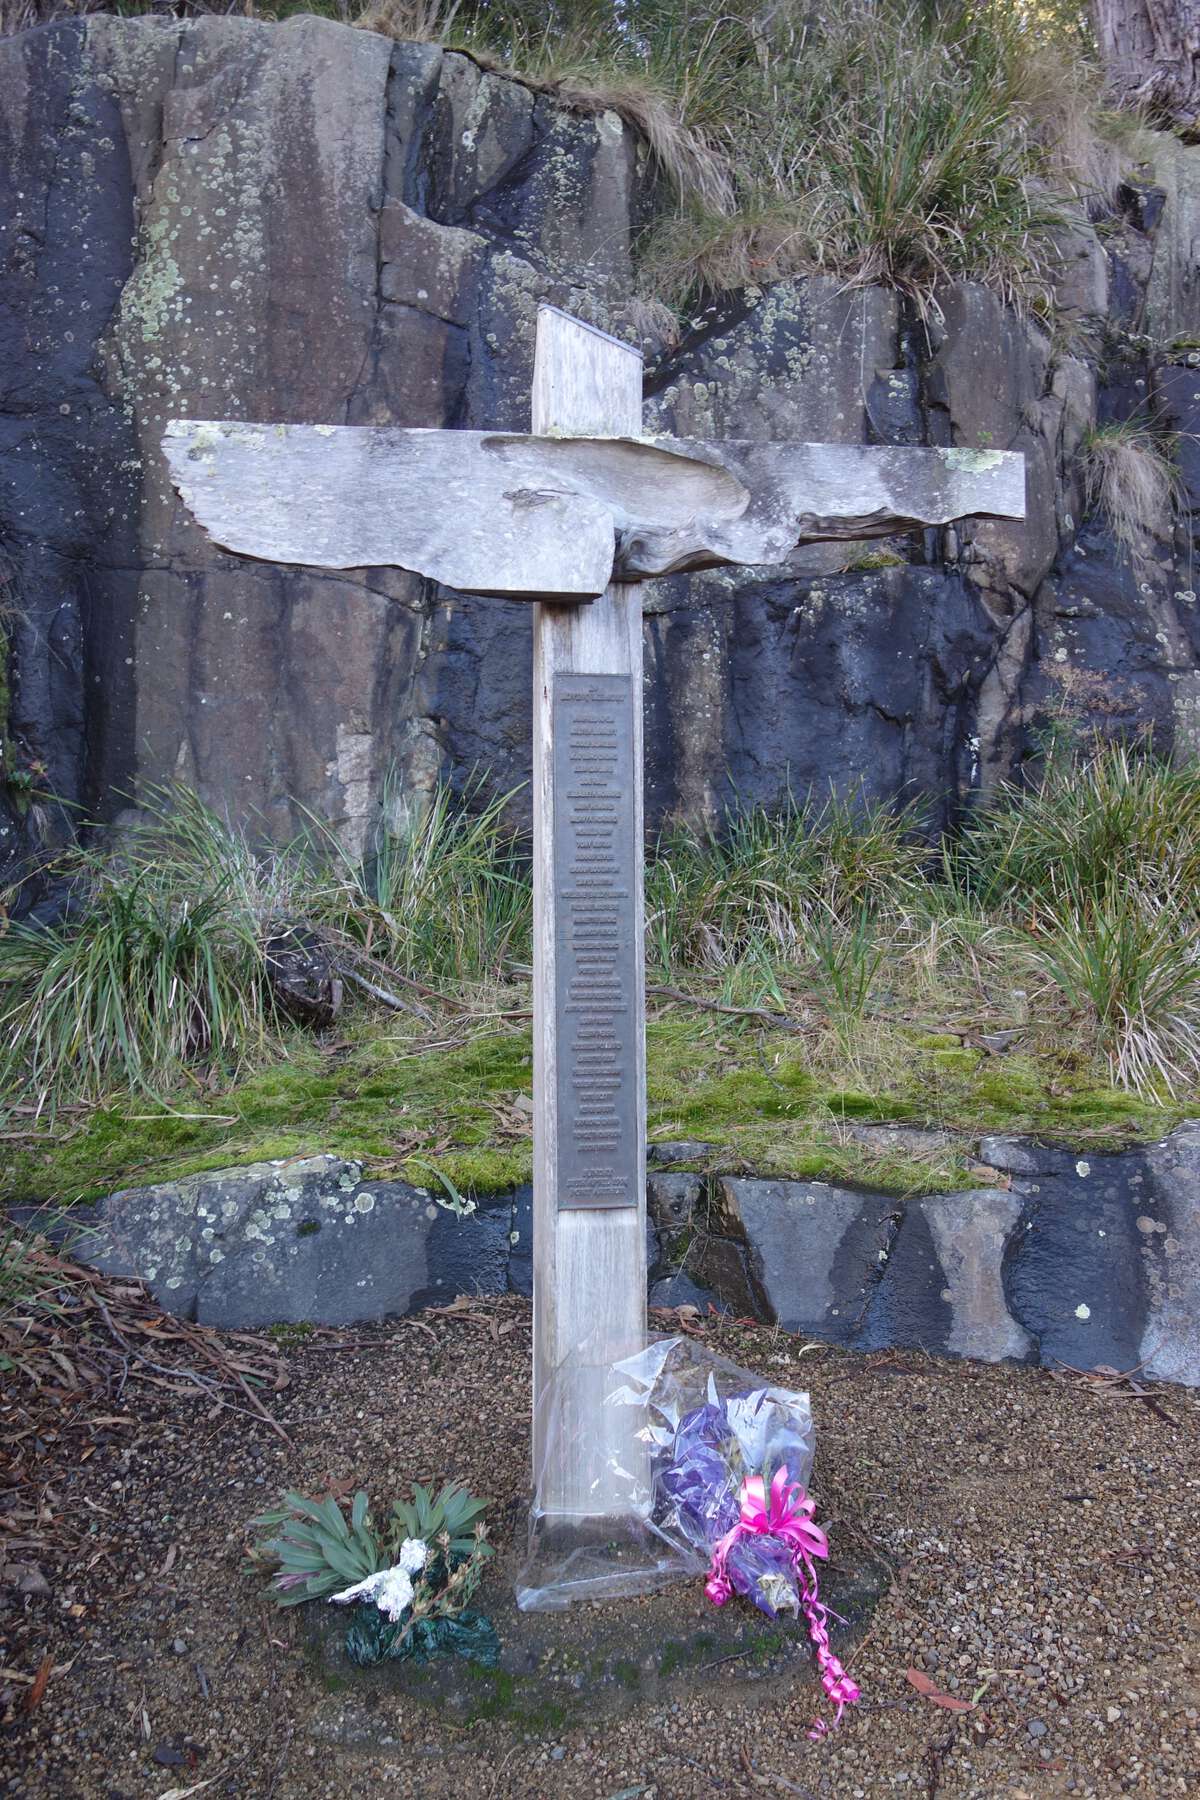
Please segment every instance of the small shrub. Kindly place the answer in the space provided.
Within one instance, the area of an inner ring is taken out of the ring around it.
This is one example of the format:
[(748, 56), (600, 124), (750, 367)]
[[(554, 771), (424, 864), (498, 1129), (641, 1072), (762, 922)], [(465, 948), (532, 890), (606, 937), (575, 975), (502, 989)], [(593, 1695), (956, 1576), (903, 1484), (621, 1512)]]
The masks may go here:
[(250, 1568), (271, 1571), (271, 1589), (278, 1606), (289, 1607), (317, 1598), (355, 1605), (346, 1634), (346, 1651), (352, 1662), (365, 1666), (410, 1656), (420, 1661), (451, 1653), (494, 1667), (500, 1650), (491, 1621), (468, 1610), (491, 1554), (482, 1515), (486, 1504), (451, 1482), (436, 1496), (414, 1483), (411, 1501), (395, 1503), (387, 1528), (379, 1532), (372, 1523), (367, 1493), (355, 1493), (348, 1518), (332, 1495), (318, 1502), (297, 1493), (285, 1494), (281, 1507), (252, 1521), (251, 1528), (268, 1534), (250, 1549)]

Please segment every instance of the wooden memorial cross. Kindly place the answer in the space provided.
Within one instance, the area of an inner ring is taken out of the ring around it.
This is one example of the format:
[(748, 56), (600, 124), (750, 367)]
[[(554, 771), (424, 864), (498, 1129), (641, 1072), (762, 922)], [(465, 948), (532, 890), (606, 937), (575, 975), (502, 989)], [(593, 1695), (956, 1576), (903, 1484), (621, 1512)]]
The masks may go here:
[(396, 565), (465, 592), (533, 600), (534, 991), (534, 1463), (537, 1511), (552, 1522), (598, 1521), (600, 1537), (628, 1510), (647, 1453), (628, 1428), (629, 1408), (603, 1406), (606, 1368), (644, 1346), (646, 1293), (641, 602), (636, 582), (668, 572), (727, 564), (780, 564), (799, 542), (870, 537), (970, 516), (1024, 517), (1024, 458), (996, 451), (684, 440), (641, 436), (642, 362), (636, 351), (558, 310), (539, 309), (530, 434), (184, 421), (169, 423), (163, 443), (177, 489), (200, 523), (222, 547), (260, 559), (338, 569)]

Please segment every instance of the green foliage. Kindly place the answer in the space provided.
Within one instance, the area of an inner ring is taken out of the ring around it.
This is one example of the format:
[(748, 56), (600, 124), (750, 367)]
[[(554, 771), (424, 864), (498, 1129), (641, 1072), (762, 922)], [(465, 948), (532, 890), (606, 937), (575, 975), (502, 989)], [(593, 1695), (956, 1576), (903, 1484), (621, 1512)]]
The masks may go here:
[(863, 904), (850, 921), (843, 921), (829, 908), (810, 917), (807, 923), (807, 943), (831, 1011), (841, 1020), (859, 1020), (865, 1011), (885, 950), (870, 909)]
[[(427, 811), (379, 829), (367, 857), (347, 856), (327, 827), (315, 826), (307, 839), (270, 853), (256, 850), (245, 833), (220, 819), (192, 790), (182, 786), (149, 790), (137, 825), (102, 848), (85, 845), (60, 856), (55, 873), (72, 885), (73, 905), (68, 922), (51, 930), (10, 922), (0, 934), (0, 1084), (52, 1105), (74, 1100), (97, 1101), (123, 1087), (160, 1095), (192, 1065), (222, 1068), (228, 1074), (279, 1050), (281, 1025), (266, 975), (264, 945), (300, 920), (320, 932), (353, 972), (365, 964), (456, 987), (497, 979), (507, 959), (528, 955), (532, 909), (528, 872), (502, 816), (509, 795), (474, 813), (455, 805), (447, 789), (435, 790)], [(390, 783), (384, 795), (384, 819), (395, 814)]]
[(240, 1059), (264, 1045), (275, 1025), (269, 994), (262, 979), (264, 926), (273, 910), (286, 904), (277, 861), (255, 858), (242, 834), (224, 824), (187, 788), (151, 790), (141, 822), (114, 846), (76, 848), (61, 857), (57, 872), (72, 884), (74, 907), (70, 922), (49, 930), (11, 922), (0, 936), (0, 1085), (24, 1089), (42, 1099), (97, 1098), (118, 1085), (150, 1090), (172, 1080), (180, 1066), (198, 1059)]
[(723, 968), (755, 959), (802, 963), (807, 951), (824, 971), (830, 963), (829, 935), (918, 889), (929, 850), (919, 836), (920, 817), (915, 808), (889, 808), (857, 794), (799, 803), (790, 798), (774, 813), (757, 806), (731, 814), (722, 833), (682, 826), (665, 834), (647, 871), (647, 937), (650, 965), (667, 977), (672, 969), (687, 966)]
[[(473, 1498), (461, 1485), (450, 1482), (436, 1495), (414, 1483), (411, 1500), (395, 1502), (385, 1534), (374, 1531), (366, 1492), (355, 1493), (348, 1516), (332, 1495), (318, 1502), (294, 1492), (284, 1495), (282, 1506), (251, 1521), (251, 1529), (264, 1534), (249, 1552), (250, 1570), (270, 1572), (273, 1597), (281, 1608), (329, 1598), (357, 1600), (345, 1635), (349, 1659), (362, 1666), (405, 1657), (419, 1662), (451, 1653), (493, 1668), (500, 1649), (491, 1621), (468, 1610), (492, 1552), (482, 1516), (486, 1503)], [(364, 1594), (346, 1595), (377, 1575)]]
[(1044, 283), (1052, 209), (1034, 182), (1044, 157), (1021, 99), (1022, 44), (1007, 22), (988, 7), (853, 2), (821, 21), (799, 6), (781, 9), (766, 59), (745, 64), (744, 97), (725, 133), (748, 214), (744, 233), (686, 207), (673, 233), (668, 229), (655, 253), (668, 282), (680, 235), (707, 223), (710, 240), (702, 261), (685, 253), (680, 267), (687, 278), (718, 286), (810, 269), (901, 286), (923, 300), (940, 281), (968, 275), (997, 286), (1008, 296), (1026, 298)]
[(1079, 902), (1101, 898), (1112, 883), (1143, 894), (1150, 904), (1194, 903), (1200, 885), (1200, 771), (1194, 762), (1168, 762), (1126, 742), (1099, 742), (1078, 747), (1062, 736), (1051, 740), (1040, 784), (1029, 788), (1003, 783), (976, 816), (953, 853), (953, 882), (981, 907), (1036, 925), (1040, 913), (1077, 909)]
[(676, 194), (676, 211), (662, 220), (643, 249), (648, 285), (681, 305), (697, 290), (736, 287), (812, 270), (900, 286), (925, 304), (942, 281), (964, 276), (988, 282), (1009, 298), (1032, 301), (1045, 295), (1062, 200), (1113, 188), (1121, 127), (1101, 104), (1101, 81), (1075, 22), (999, 0), (857, 0), (819, 13), (795, 0), (766, 9), (749, 5), (713, 9), (694, 0), (635, 0), (619, 9), (600, 0), (562, 0), (495, 7), (480, 0), (457, 11), (456, 27), (519, 72), (553, 86), (564, 100), (613, 104), (643, 130)]
[(1144, 421), (1134, 419), (1099, 425), (1085, 435), (1080, 458), (1088, 504), (1102, 516), (1116, 540), (1138, 564), (1145, 560), (1147, 539), (1170, 530), (1181, 489), (1174, 437)]
[(1200, 1069), (1200, 925), (1179, 907), (1149, 908), (1144, 894), (1113, 880), (1100, 895), (1074, 894), (1039, 943), (1036, 957), (1077, 1011), (1090, 1019), (1118, 1084), (1146, 1091), (1173, 1091), (1194, 1080)]
[[(664, 835), (646, 873), (649, 977), (699, 1004), (653, 997), (647, 1036), (651, 1135), (703, 1139), (724, 1167), (849, 1179), (914, 1192), (963, 1178), (955, 1156), (872, 1150), (846, 1135), (847, 1119), (902, 1118), (958, 1131), (1025, 1130), (1098, 1142), (1115, 1131), (1158, 1131), (1197, 1095), (1200, 768), (1158, 760), (1135, 745), (1051, 743), (1039, 786), (1002, 788), (939, 853), (921, 832), (919, 816), (851, 797), (736, 813), (724, 833), (678, 828)], [(432, 926), (419, 937), (438, 959), (438, 987), (453, 998), (427, 1020), (351, 1006), (329, 1038), (272, 1020), (260, 991), (257, 955), (245, 955), (246, 988), (230, 994), (221, 1051), (204, 1053), (183, 1031), (190, 1013), (149, 1019), (139, 1060), (99, 1059), (79, 1078), (94, 1012), (74, 1021), (67, 989), (58, 999), (56, 1055), (42, 1051), (35, 1094), (49, 1111), (104, 1083), (103, 1103), (66, 1115), (70, 1128), (16, 1137), (7, 1160), (6, 1195), (71, 1202), (135, 1183), (324, 1149), (425, 1187), (457, 1211), (530, 1178), (528, 981), (494, 950), (476, 961), (494, 980), (460, 980)], [(238, 841), (220, 861), (222, 902), (240, 886), (239, 917), (263, 917), (281, 896), (351, 948), (392, 955), (373, 899), (353, 913), (341, 863), (321, 868), (313, 845), (257, 864)], [(476, 840), (482, 871), (458, 867), (458, 888), (484, 896), (467, 937), (483, 944), (493, 870), (528, 919), (528, 878), (503, 831)], [(216, 876), (194, 847), (170, 875), (173, 909), (190, 918)], [(106, 922), (103, 857), (91, 851), (102, 912), (65, 928), (86, 969)], [(9, 1020), (34, 1020), (36, 983), (21, 992), (8, 939), (0, 940)], [(1000, 1057), (974, 1046), (980, 1033), (1010, 1036)], [(128, 840), (113, 851), (114, 885), (128, 878)], [(407, 969), (429, 977), (410, 938)], [(149, 1067), (162, 1075), (153, 1101), (144, 1092)]]
[(252, 1520), (251, 1527), (269, 1533), (250, 1553), (253, 1567), (273, 1569), (272, 1591), (278, 1605), (285, 1607), (328, 1596), (361, 1581), (388, 1565), (383, 1546), (371, 1526), (368, 1495), (361, 1491), (354, 1495), (349, 1520), (333, 1496), (317, 1501), (291, 1491), (285, 1495), (281, 1506)]
[(527, 868), (505, 819), (512, 793), (496, 799), (475, 811), (455, 800), (446, 786), (434, 790), (427, 807), (405, 811), (393, 780), (384, 783), (381, 821), (365, 858), (347, 856), (330, 831), (315, 822), (315, 862), (324, 857), (325, 867), (311, 906), (316, 918), (405, 973), (431, 981), (480, 982), (498, 979), (506, 960), (528, 955), (533, 910)]
[(475, 1546), (474, 1528), (488, 1502), (474, 1499), (462, 1485), (452, 1482), (446, 1484), (436, 1496), (419, 1484), (413, 1483), (410, 1501), (397, 1500), (393, 1507), (394, 1531), (401, 1537), (419, 1538), (429, 1543), (444, 1542), (451, 1557), (470, 1556)]
[(281, 1506), (251, 1520), (250, 1529), (266, 1534), (249, 1551), (251, 1569), (270, 1571), (273, 1597), (282, 1608), (330, 1596), (396, 1564), (404, 1539), (420, 1539), (429, 1549), (428, 1580), (418, 1584), (420, 1600), (431, 1603), (438, 1590), (448, 1588), (455, 1605), (431, 1610), (459, 1612), (476, 1588), (483, 1564), (491, 1554), (481, 1516), (488, 1502), (474, 1499), (460, 1484), (450, 1482), (436, 1496), (414, 1483), (411, 1501), (395, 1501), (385, 1532), (377, 1532), (371, 1519), (369, 1496), (361, 1490), (354, 1495), (348, 1516), (333, 1495), (317, 1501), (292, 1491), (284, 1495)]
[(984, 905), (1004, 911), (1026, 934), (1032, 964), (1055, 984), (1106, 1054), (1115, 1082), (1147, 1093), (1178, 1092), (1200, 1073), (1200, 769), (1192, 763), (1171, 764), (1123, 743), (1097, 745), (1081, 753), (1052, 742), (1042, 785), (1032, 793), (1004, 786), (965, 836), (955, 858), (957, 877)]

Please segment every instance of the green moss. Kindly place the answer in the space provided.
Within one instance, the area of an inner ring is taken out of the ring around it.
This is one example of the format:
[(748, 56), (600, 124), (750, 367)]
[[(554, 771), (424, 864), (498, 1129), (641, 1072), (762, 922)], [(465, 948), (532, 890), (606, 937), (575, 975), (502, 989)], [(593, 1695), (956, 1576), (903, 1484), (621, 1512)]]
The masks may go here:
[(312, 1336), (314, 1327), (306, 1321), (278, 1323), (268, 1328), (268, 1335), (283, 1349), (298, 1347)]
[[(298, 1032), (286, 1043), (286, 1060), (236, 1081), (206, 1103), (190, 1092), (165, 1097), (174, 1111), (142, 1096), (88, 1114), (79, 1130), (48, 1133), (45, 1144), (24, 1148), (12, 1160), (3, 1192), (7, 1199), (30, 1197), (67, 1203), (99, 1197), (119, 1186), (140, 1185), (221, 1168), (326, 1151), (362, 1161), (371, 1175), (399, 1174), (413, 1155), (441, 1168), (462, 1192), (482, 1195), (504, 1190), (530, 1178), (531, 1154), (528, 1138), (498, 1145), (494, 1103), (531, 1089), (530, 1034), (482, 1032), (461, 1050), (415, 1056), (383, 1026), (360, 1014), (347, 1021), (353, 1048), (336, 1059), (318, 1042)], [(430, 1174), (411, 1163), (408, 1178), (427, 1186)]]
[(750, 1649), (747, 1654), (747, 1661), (757, 1666), (764, 1666), (787, 1645), (788, 1639), (783, 1633), (778, 1631), (764, 1630), (753, 1635)]
[(895, 567), (904, 566), (905, 560), (901, 555), (889, 550), (864, 551), (846, 563), (846, 571), (855, 573), (876, 571)]
[[(704, 1167), (773, 1177), (831, 1181), (909, 1195), (970, 1185), (973, 1140), (983, 1133), (1031, 1134), (1096, 1152), (1164, 1133), (1196, 1107), (1194, 1095), (1163, 1107), (1107, 1085), (1101, 1065), (1016, 1047), (1001, 1058), (962, 1048), (957, 1036), (875, 1020), (817, 1046), (759, 1025), (679, 1008), (652, 1016), (648, 1025), (648, 1118), (650, 1139), (693, 1138), (712, 1147)], [(198, 1100), (195, 1089), (168, 1096), (174, 1110), (141, 1096), (63, 1122), (41, 1142), (19, 1145), (8, 1166), (4, 1198), (72, 1203), (131, 1186), (254, 1162), (328, 1152), (361, 1162), (368, 1179), (399, 1175), (427, 1188), (436, 1168), (464, 1195), (484, 1197), (531, 1179), (530, 1116), (515, 1103), (532, 1092), (531, 1043), (529, 1029), (480, 1029), (461, 1046), (421, 1053), (415, 1040), (397, 1037), (393, 1023), (354, 1013), (342, 1021), (334, 1048), (296, 1031), (282, 1061), (228, 1082), (224, 1090)], [(961, 1146), (910, 1149), (860, 1143), (845, 1128), (866, 1121), (909, 1123), (962, 1135)]]

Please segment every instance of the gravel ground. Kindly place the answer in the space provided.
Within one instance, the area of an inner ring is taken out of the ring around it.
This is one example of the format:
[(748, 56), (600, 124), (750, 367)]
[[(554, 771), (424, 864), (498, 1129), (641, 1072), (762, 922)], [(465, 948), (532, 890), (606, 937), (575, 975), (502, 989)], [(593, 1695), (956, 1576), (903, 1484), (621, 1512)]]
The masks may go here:
[[(110, 1425), (93, 1423), (87, 1456), (47, 1449), (41, 1506), (86, 1531), (43, 1568), (49, 1592), (0, 1592), (0, 1794), (137, 1800), (195, 1793), (275, 1800), (336, 1796), (595, 1797), (606, 1800), (695, 1800), (715, 1794), (832, 1796), (1168, 1796), (1200, 1793), (1200, 1395), (1172, 1389), (1153, 1402), (1103, 1391), (1095, 1381), (899, 1355), (853, 1356), (761, 1329), (714, 1324), (707, 1334), (722, 1354), (812, 1391), (819, 1445), (814, 1489), (836, 1547), (857, 1540), (896, 1571), (852, 1664), (865, 1699), (830, 1739), (808, 1742), (815, 1690), (795, 1684), (747, 1694), (720, 1676), (679, 1696), (541, 1741), (497, 1724), (452, 1729), (397, 1695), (378, 1702), (371, 1732), (338, 1727), (363, 1711), (310, 1674), (296, 1615), (275, 1613), (240, 1567), (244, 1521), (285, 1487), (366, 1486), (381, 1498), (414, 1480), (456, 1475), (492, 1498), (495, 1537), (516, 1528), (526, 1470), (529, 1309), (511, 1299), (361, 1332), (319, 1333), (287, 1351), (292, 1384), (274, 1402), (291, 1448), (247, 1413), (213, 1410), (210, 1397), (131, 1381)], [(976, 1709), (954, 1713), (921, 1696), (906, 1677), (912, 1667)], [(31, 1710), (29, 1681), (50, 1654), (54, 1669)]]

